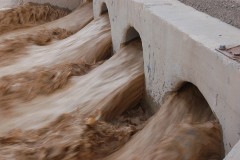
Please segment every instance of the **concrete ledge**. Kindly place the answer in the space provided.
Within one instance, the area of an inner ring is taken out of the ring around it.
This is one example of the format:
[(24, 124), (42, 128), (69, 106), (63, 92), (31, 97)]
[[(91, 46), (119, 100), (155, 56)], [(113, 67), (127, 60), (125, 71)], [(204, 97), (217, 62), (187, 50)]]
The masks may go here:
[(147, 98), (152, 107), (152, 110), (157, 110), (159, 106), (163, 103), (164, 98), (169, 92), (177, 90), (183, 83), (190, 82), (197, 86), (204, 96), (221, 123), (223, 129), (225, 148), (227, 154), (240, 138), (240, 87), (239, 83), (240, 77), (240, 64), (235, 61), (228, 58), (215, 50), (222, 44), (229, 45), (233, 45), (240, 44), (240, 30), (198, 11), (175, 0), (122, 0), (118, 1), (114, 0), (94, 0), (94, 14), (97, 18), (107, 7), (111, 22), (113, 43), (115, 51), (119, 49), (122, 44), (139, 34), (142, 40), (144, 59), (147, 94)]

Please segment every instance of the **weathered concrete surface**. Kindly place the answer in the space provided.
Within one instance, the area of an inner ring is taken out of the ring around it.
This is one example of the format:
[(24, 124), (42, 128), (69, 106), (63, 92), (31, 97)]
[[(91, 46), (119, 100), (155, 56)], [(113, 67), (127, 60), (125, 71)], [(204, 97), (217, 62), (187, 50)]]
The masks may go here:
[(236, 27), (240, 28), (240, 0), (178, 0), (188, 5), (193, 7), (198, 10), (206, 13), (214, 17), (218, 18), (223, 21)]
[(240, 140), (233, 148), (230, 153), (226, 156), (224, 160), (239, 160), (240, 154)]
[(134, 27), (140, 35), (143, 47), (146, 83), (147, 91), (147, 101), (152, 105), (152, 109), (155, 110), (162, 104), (165, 96), (170, 92), (176, 90), (185, 82), (190, 82), (197, 86), (204, 96), (221, 123), (223, 129), (225, 149), (227, 154), (238, 141), (240, 137), (240, 88), (239, 84), (240, 74), (240, 64), (235, 61), (228, 58), (215, 50), (219, 45), (224, 44), (231, 45), (240, 44), (240, 30), (210, 16), (198, 11), (175, 0), (122, 0), (118, 1), (114, 0), (94, 0), (94, 13), (95, 17), (99, 16), (104, 8), (104, 3), (106, 3), (111, 21), (113, 45), (115, 51), (130, 37), (134, 38), (135, 34), (133, 29), (128, 33), (130, 27)]
[(67, 8), (72, 10), (79, 6), (79, 4), (80, 4), (84, 1), (86, 0), (1, 0), (0, 7), (1, 8), (11, 8), (24, 3), (30, 2), (41, 3), (39, 4), (49, 3), (56, 6), (61, 7)]

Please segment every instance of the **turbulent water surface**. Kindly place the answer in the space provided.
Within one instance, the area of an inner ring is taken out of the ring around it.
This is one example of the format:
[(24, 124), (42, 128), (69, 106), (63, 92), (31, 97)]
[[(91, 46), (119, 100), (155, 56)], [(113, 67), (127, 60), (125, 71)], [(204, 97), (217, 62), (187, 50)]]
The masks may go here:
[(1, 32), (0, 41), (0, 159), (19, 160), (37, 159), (44, 160), (53, 159), (76, 160), (80, 159), (89, 160), (101, 159), (112, 160), (122, 159), (137, 160), (148, 160), (152, 159), (161, 160), (221, 160), (224, 155), (221, 127), (203, 96), (193, 84), (185, 84), (179, 91), (169, 94), (167, 100), (154, 115), (148, 115), (148, 107), (144, 102), (145, 88), (143, 54), (140, 38), (130, 42), (112, 55), (112, 47), (110, 25), (108, 15), (103, 15), (98, 19), (93, 20), (92, 2), (85, 2), (71, 12), (67, 10), (48, 5), (28, 4), (12, 9), (0, 11)]

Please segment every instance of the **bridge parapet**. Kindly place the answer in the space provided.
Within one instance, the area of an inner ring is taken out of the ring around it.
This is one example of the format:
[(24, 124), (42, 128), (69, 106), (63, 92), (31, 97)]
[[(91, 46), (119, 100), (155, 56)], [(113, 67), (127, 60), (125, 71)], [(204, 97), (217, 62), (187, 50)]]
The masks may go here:
[(212, 17), (174, 0), (118, 0), (94, 0), (94, 12), (95, 18), (99, 17), (104, 11), (108, 10), (111, 23), (114, 51), (119, 49), (121, 45), (137, 36), (141, 37), (143, 49), (147, 95), (147, 101), (151, 106), (152, 111), (156, 111), (163, 102), (165, 97), (169, 92), (178, 90), (184, 83), (189, 82), (198, 87), (222, 125), (226, 153), (228, 153), (240, 138), (240, 87), (239, 83), (240, 77), (240, 64), (234, 60), (215, 50), (221, 45), (240, 45), (240, 30)]

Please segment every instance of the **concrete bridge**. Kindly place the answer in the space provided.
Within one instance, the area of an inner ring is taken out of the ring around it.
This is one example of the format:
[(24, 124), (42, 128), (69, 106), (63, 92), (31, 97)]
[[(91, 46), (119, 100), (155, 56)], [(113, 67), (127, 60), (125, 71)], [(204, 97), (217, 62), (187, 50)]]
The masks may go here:
[[(115, 53), (123, 45), (136, 37), (140, 37), (142, 41), (145, 70), (146, 87), (147, 91), (146, 100), (151, 107), (151, 109), (154, 113), (163, 103), (165, 98), (171, 91), (176, 91), (187, 82), (194, 84), (200, 90), (214, 113), (221, 123), (223, 131), (225, 150), (227, 154), (226, 160), (237, 160), (240, 152), (240, 116), (240, 65), (237, 60), (239, 52), (231, 58), (216, 50), (221, 46), (221, 49), (226, 49), (230, 46), (236, 46), (240, 45), (240, 30), (232, 26), (184, 4), (176, 0), (93, 0), (94, 13), (95, 19), (108, 10), (111, 23), (113, 45)], [(35, 0), (6, 0), (2, 2), (1, 7), (10, 7), (27, 1), (44, 3), (49, 2), (55, 5), (72, 9), (76, 8), (83, 0), (71, 0), (70, 2), (65, 0), (43, 0), (39, 1)]]
[[(157, 110), (160, 105), (164, 102), (164, 98), (169, 92), (178, 90), (184, 83), (189, 82), (197, 86), (209, 104), (212, 110), (219, 120), (222, 126), (226, 153), (228, 153), (240, 139), (240, 79), (240, 63), (216, 50), (221, 46), (222, 50), (230, 46), (236, 46), (240, 44), (240, 30), (206, 14), (198, 11), (175, 0), (94, 0), (94, 14), (95, 18), (99, 17), (103, 13), (108, 11), (111, 23), (114, 51), (118, 50), (123, 44), (139, 36), (141, 37), (143, 49), (147, 95), (146, 99), (153, 111)], [(230, 156), (226, 159), (231, 159), (235, 156)]]

